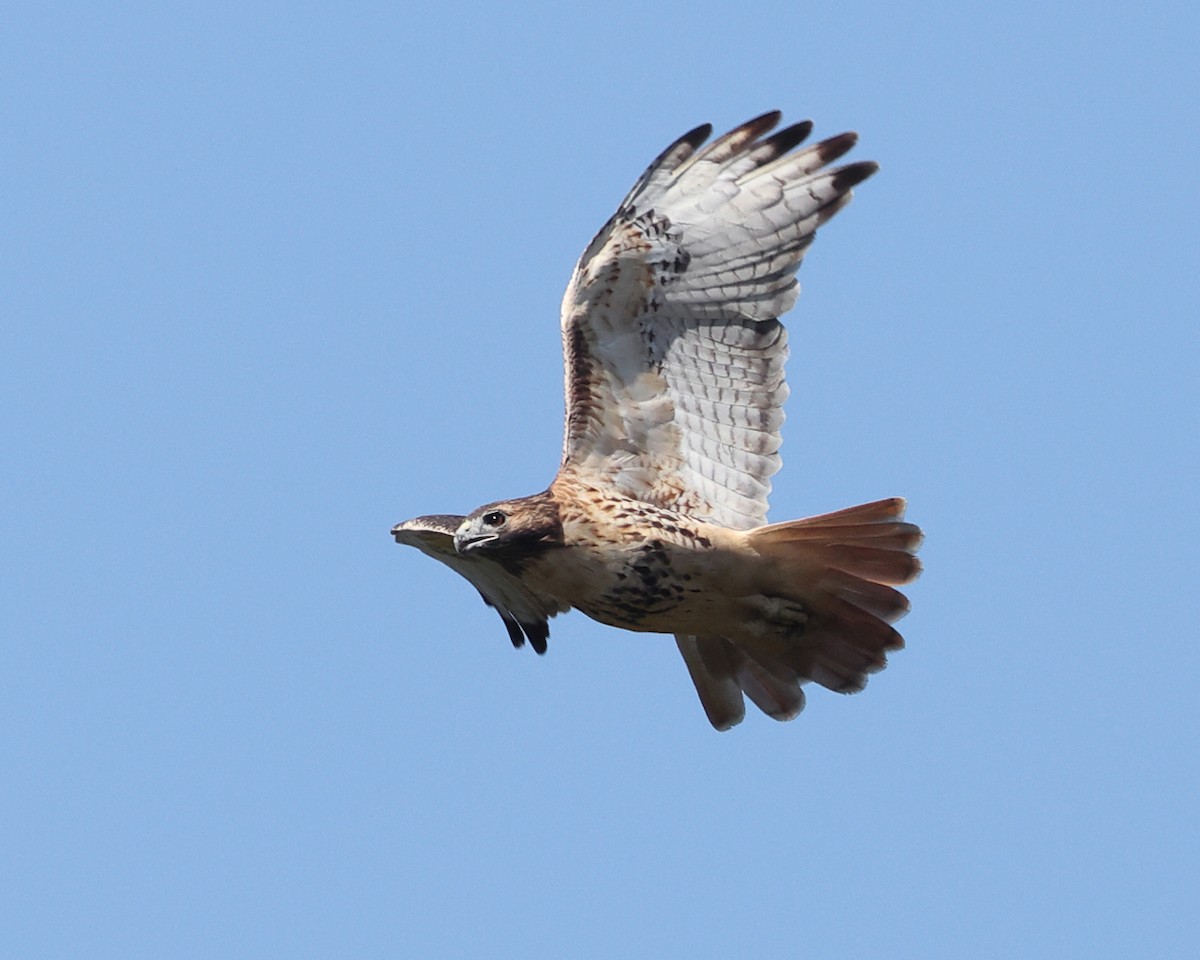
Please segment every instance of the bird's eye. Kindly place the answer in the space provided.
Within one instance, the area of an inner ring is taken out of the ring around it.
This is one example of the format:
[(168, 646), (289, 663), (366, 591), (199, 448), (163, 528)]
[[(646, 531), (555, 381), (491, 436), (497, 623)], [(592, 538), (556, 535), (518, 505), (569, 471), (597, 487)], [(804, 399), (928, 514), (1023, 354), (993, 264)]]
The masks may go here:
[(482, 521), (485, 526), (492, 527), (500, 527), (506, 522), (507, 518), (506, 514), (501, 511), (491, 511), (483, 515)]

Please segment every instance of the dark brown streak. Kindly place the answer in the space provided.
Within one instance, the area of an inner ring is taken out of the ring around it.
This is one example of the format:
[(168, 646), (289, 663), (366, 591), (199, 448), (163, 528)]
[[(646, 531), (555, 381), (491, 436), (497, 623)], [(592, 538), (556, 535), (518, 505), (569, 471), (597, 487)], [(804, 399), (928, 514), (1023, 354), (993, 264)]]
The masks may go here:
[(568, 373), (567, 420), (566, 430), (568, 441), (564, 451), (564, 464), (572, 446), (586, 431), (597, 401), (592, 391), (591, 374), (594, 368), (585, 333), (580, 323), (576, 322), (570, 326), (565, 344), (566, 348), (565, 362)]

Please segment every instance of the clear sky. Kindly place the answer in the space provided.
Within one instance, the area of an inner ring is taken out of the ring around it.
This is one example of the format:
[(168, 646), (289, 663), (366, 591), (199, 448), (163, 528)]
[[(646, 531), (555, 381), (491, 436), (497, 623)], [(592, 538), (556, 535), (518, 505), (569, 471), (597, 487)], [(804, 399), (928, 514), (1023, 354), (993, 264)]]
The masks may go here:
[[(1198, 939), (1197, 495), (1200, 470), (1195, 3), (877, 3), (331, 4), (242, 1), (198, 4), (29, 4), (8, 13), (0, 46), (3, 202), (0, 411), (6, 480), (0, 541), (0, 935), (6, 956), (26, 958), (299, 957), (1185, 957)], [(558, 464), (562, 405), (557, 305), (575, 258), (648, 161), (678, 134), (706, 120), (723, 129), (776, 106), (824, 135), (859, 130), (858, 158), (883, 164), (811, 250), (790, 324), (792, 394), (771, 518), (788, 519), (899, 493), (928, 535), (903, 651), (858, 697), (813, 690), (804, 715), (783, 726), (756, 714), (726, 735), (710, 730), (670, 639), (612, 631), (576, 613), (555, 621), (548, 656), (513, 650), (497, 617), (450, 571), (389, 539), (393, 522), (541, 490)]]

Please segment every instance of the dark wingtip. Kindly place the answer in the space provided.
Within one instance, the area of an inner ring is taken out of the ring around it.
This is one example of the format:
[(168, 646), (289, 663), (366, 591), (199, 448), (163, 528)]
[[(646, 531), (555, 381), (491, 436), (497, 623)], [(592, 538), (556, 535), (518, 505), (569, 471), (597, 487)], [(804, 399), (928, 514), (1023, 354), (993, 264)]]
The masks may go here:
[(677, 140), (675, 145), (686, 142), (694, 149), (698, 148), (701, 145), (711, 136), (713, 128), (712, 123), (703, 123), (689, 131)]
[(498, 609), (481, 591), (480, 596), (486, 606), (496, 610), (505, 626), (510, 640), (512, 644), (515, 648), (519, 648), (524, 645), (525, 638), (521, 628), (517, 621)]
[(809, 136), (813, 128), (813, 123), (810, 119), (789, 126), (777, 132), (763, 141), (763, 145), (770, 145), (773, 149), (773, 155), (780, 156), (788, 152), (801, 143)]
[(511, 642), (514, 647), (518, 649), (523, 646), (525, 639), (520, 626), (513, 620), (502, 616), (501, 618), (506, 628)]
[(487, 597), (480, 593), (481, 597), (487, 606), (497, 610), (504, 624), (513, 647), (520, 649), (525, 643), (527, 638), (534, 652), (543, 656), (547, 651), (547, 643), (549, 635), (548, 621), (544, 620), (530, 623), (522, 622), (499, 610)]
[(766, 112), (741, 125), (741, 129), (752, 129), (756, 131), (755, 138), (776, 127), (782, 118), (782, 111), (778, 109), (774, 109)]
[(544, 655), (547, 650), (547, 642), (549, 635), (548, 621), (543, 620), (535, 623), (521, 623), (520, 626), (535, 652), (540, 655)]
[(845, 166), (834, 172), (833, 186), (838, 192), (850, 189), (868, 178), (878, 171), (880, 165), (873, 161), (860, 161)]
[(822, 141), (816, 145), (819, 155), (821, 165), (827, 165), (850, 151), (856, 144), (858, 140), (858, 134), (854, 132), (845, 132)]

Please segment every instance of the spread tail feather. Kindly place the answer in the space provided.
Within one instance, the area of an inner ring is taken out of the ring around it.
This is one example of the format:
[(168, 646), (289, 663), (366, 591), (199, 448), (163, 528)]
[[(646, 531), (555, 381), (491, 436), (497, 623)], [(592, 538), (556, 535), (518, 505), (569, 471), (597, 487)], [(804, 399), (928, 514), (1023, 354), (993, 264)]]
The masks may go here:
[(676, 635), (676, 642), (684, 659), (708, 719), (716, 730), (724, 731), (741, 722), (745, 713), (743, 693), (768, 716), (781, 721), (793, 720), (803, 709), (806, 697), (800, 687), (800, 679), (794, 672), (781, 676), (754, 660), (747, 652), (722, 637)]
[(854, 692), (865, 686), (867, 675), (886, 666), (886, 652), (902, 648), (903, 640), (891, 625), (909, 610), (908, 600), (894, 587), (914, 581), (922, 568), (914, 555), (923, 538), (919, 527), (903, 521), (905, 501), (895, 497), (809, 518), (746, 530), (747, 544), (766, 562), (772, 596), (763, 598), (792, 620), (767, 637), (749, 633), (737, 637), (676, 635), (676, 640), (711, 725), (722, 731), (742, 722), (746, 697), (774, 720), (792, 720), (805, 706), (802, 684), (811, 680), (837, 692)]
[(770, 670), (783, 668), (841, 693), (862, 690), (869, 674), (886, 666), (886, 652), (902, 648), (903, 640), (891, 624), (909, 611), (908, 599), (894, 587), (914, 581), (922, 568), (915, 555), (923, 537), (919, 528), (902, 520), (905, 504), (902, 498), (891, 498), (819, 516), (760, 527), (746, 532), (750, 545), (777, 573), (777, 583), (787, 599), (801, 604), (809, 617), (802, 629), (750, 653)]

